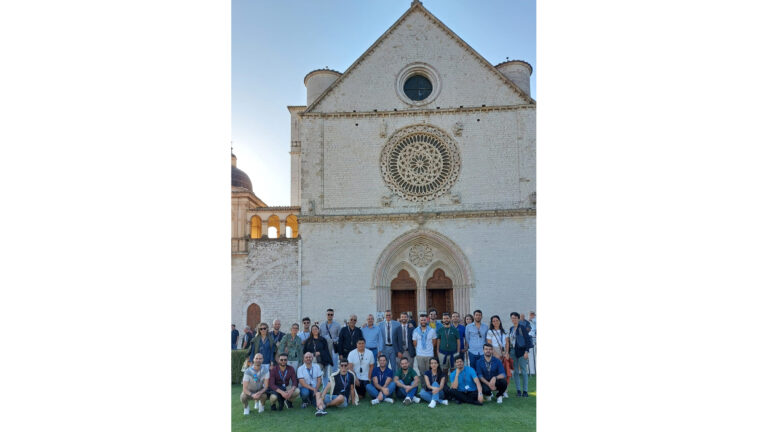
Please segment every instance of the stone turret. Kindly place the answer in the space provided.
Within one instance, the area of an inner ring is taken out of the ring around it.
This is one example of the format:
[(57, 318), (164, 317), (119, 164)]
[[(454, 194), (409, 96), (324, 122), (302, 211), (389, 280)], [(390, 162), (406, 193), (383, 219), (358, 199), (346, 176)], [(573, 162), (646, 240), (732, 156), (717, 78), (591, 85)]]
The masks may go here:
[(326, 89), (332, 85), (341, 74), (339, 71), (331, 70), (326, 67), (325, 69), (319, 69), (311, 71), (305, 76), (304, 81), (307, 91), (307, 100), (306, 105), (308, 106), (312, 104)]
[(530, 77), (532, 74), (532, 66), (528, 63), (522, 60), (510, 60), (501, 63), (495, 66), (498, 70), (521, 89), (526, 95), (530, 96)]

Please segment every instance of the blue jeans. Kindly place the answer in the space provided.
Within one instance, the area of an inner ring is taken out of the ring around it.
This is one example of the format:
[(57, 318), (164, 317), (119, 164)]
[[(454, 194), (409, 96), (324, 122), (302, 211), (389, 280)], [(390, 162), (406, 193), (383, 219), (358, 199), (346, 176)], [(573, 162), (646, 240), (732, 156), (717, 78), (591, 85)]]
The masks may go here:
[(377, 357), (378, 349), (376, 348), (367, 348), (372, 352), (374, 360), (374, 364), (378, 364)]
[(522, 374), (523, 380), (523, 391), (528, 392), (528, 360), (523, 357), (519, 357), (514, 360), (513, 376), (515, 384), (517, 390), (520, 390), (520, 377)]
[(483, 355), (482, 353), (480, 354), (474, 354), (470, 352), (468, 352), (468, 356), (470, 364), (469, 364), (474, 370), (475, 364), (475, 362), (480, 359)]
[[(397, 360), (396, 351), (394, 346), (388, 346), (384, 345), (381, 352), (387, 357), (390, 367), (393, 371), (397, 371)], [(378, 359), (375, 360), (378, 362)]]
[(303, 402), (309, 404), (314, 405), (315, 403), (314, 391), (303, 387), (301, 387), (300, 390), (300, 396)]
[[(368, 384), (366, 387), (366, 392), (370, 395), (371, 399), (377, 398), (380, 392), (373, 384)], [(393, 398), (395, 389), (396, 386), (394, 382), (389, 383), (386, 387), (390, 395), (386, 395), (385, 398)]]
[(415, 396), (418, 386), (411, 389), (411, 390), (406, 393), (402, 388), (398, 387), (396, 391), (397, 397), (401, 399), (405, 399), (407, 397), (412, 399)]
[(427, 401), (431, 401), (433, 400), (438, 403), (441, 403), (444, 398), (444, 393), (442, 390), (438, 393), (440, 394), (435, 395), (430, 391), (427, 389), (423, 389), (419, 394), (419, 395), (423, 400)]

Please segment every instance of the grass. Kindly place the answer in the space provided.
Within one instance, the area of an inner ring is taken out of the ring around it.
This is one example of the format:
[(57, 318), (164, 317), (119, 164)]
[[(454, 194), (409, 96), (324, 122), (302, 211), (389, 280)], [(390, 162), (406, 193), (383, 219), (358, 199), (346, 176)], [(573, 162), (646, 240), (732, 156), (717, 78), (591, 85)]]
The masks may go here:
[[(483, 406), (457, 405), (451, 401), (448, 407), (440, 405), (433, 409), (428, 408), (425, 402), (405, 406), (397, 399), (394, 404), (383, 403), (372, 407), (368, 397), (362, 400), (358, 406), (350, 406), (346, 408), (327, 408), (327, 416), (316, 418), (312, 408), (300, 409), (301, 400), (294, 401), (294, 409), (272, 412), (269, 407), (269, 401), (264, 412), (260, 414), (252, 408), (250, 415), (245, 416), (239, 398), (242, 389), (242, 385), (232, 385), (232, 432), (271, 430), (315, 430), (319, 427), (326, 431), (351, 431), (358, 432), (371, 430), (382, 431), (439, 430), (474, 431), (502, 430), (509, 431), (536, 431), (536, 378), (532, 375), (529, 381), (529, 398), (516, 398), (514, 390), (508, 391), (511, 397), (505, 400), (501, 406), (494, 402), (485, 402)], [(514, 389), (514, 381), (510, 387)]]

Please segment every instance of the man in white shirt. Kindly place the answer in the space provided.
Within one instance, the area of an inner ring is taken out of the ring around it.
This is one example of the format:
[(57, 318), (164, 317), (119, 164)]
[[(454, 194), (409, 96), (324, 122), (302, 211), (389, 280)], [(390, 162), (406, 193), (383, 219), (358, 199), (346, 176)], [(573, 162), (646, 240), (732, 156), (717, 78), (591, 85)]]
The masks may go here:
[(316, 400), (319, 395), (319, 391), (322, 381), (322, 371), (319, 365), (312, 363), (314, 356), (311, 352), (306, 352), (303, 358), (304, 363), (298, 368), (297, 375), (299, 383), (300, 396), (302, 400), (302, 408), (305, 408), (309, 405), (316, 405)]
[(243, 404), (244, 408), (244, 415), (248, 415), (250, 412), (248, 404), (250, 400), (255, 400), (254, 407), (261, 414), (264, 410), (264, 403), (266, 400), (266, 390), (268, 389), (269, 369), (269, 365), (263, 365), (263, 355), (260, 353), (256, 353), (253, 358), (253, 362), (249, 362), (249, 366), (246, 370), (243, 377), (243, 390), (240, 396), (240, 400)]
[(364, 397), (366, 393), (366, 386), (370, 383), (372, 371), (374, 363), (374, 357), (372, 351), (366, 348), (366, 342), (364, 338), (357, 341), (357, 349), (349, 353), (347, 358), (352, 371), (355, 375), (354, 386), (360, 398)]
[(426, 386), (424, 379), (424, 372), (429, 370), (429, 362), (430, 358), (435, 357), (435, 353), (436, 333), (434, 329), (428, 326), (428, 318), (426, 314), (421, 314), (419, 318), (419, 327), (414, 329), (412, 337), (413, 344), (416, 349), (415, 365), (420, 375), (422, 389)]

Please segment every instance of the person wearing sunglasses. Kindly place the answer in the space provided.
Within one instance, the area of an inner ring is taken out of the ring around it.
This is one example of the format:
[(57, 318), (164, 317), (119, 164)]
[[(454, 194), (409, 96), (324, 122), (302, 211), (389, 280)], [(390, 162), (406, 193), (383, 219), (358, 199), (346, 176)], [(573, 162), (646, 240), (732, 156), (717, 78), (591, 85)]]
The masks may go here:
[(326, 338), (333, 363), (332, 364), (334, 371), (338, 368), (339, 350), (338, 343), (341, 326), (339, 323), (334, 321), (334, 315), (335, 313), (333, 309), (329, 308), (326, 312), (327, 321), (319, 325), (321, 335)]
[(261, 353), (265, 364), (269, 365), (273, 362), (276, 349), (276, 344), (273, 338), (268, 333), (268, 327), (266, 323), (261, 323), (258, 327), (258, 331), (252, 342), (249, 354), (249, 358), (251, 361), (256, 353)]
[(278, 357), (278, 365), (270, 369), (267, 394), (271, 403), (271, 410), (274, 411), (277, 409), (282, 411), (284, 406), (288, 408), (293, 408), (291, 400), (299, 396), (300, 392), (298, 386), (298, 381), (295, 370), (292, 366), (288, 364), (288, 355), (282, 352)]
[(350, 352), (356, 349), (357, 341), (364, 338), (362, 331), (359, 327), (356, 327), (357, 319), (357, 315), (353, 314), (349, 317), (348, 325), (341, 329), (338, 339), (339, 351), (339, 359), (344, 358), (346, 359)]
[(339, 362), (339, 371), (333, 374), (329, 383), (318, 396), (316, 416), (322, 416), (327, 414), (324, 408), (334, 406), (341, 408), (347, 407), (349, 403), (354, 403), (356, 399), (356, 393), (353, 384), (356, 379), (355, 374), (349, 370), (349, 362), (342, 357)]

